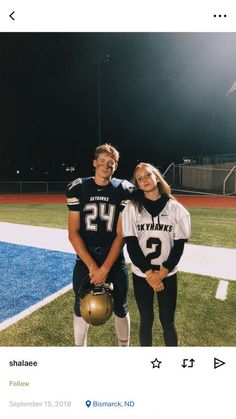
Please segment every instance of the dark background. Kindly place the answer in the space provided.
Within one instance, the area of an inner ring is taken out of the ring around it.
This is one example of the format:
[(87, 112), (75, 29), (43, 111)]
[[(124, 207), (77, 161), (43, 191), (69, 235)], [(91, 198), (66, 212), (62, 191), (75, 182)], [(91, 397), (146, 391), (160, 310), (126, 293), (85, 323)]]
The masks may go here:
[[(101, 100), (101, 143), (109, 142), (118, 147), (121, 154), (120, 166), (116, 176), (130, 177), (137, 161), (149, 161), (164, 170), (172, 161), (181, 163), (183, 156), (236, 153), (236, 93), (226, 94), (236, 79), (236, 33), (24, 33), (1, 33), (0, 38), (0, 180), (67, 180), (92, 174), (91, 163), (94, 149), (98, 144), (98, 63), (102, 55), (109, 54), (109, 61), (100, 64)], [(75, 167), (74, 173), (69, 171), (68, 167)]]

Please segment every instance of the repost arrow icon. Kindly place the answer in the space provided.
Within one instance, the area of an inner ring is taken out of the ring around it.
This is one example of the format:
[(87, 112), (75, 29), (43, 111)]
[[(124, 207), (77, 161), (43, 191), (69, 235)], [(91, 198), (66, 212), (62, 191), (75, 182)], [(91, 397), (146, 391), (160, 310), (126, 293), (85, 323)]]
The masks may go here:
[(225, 364), (225, 362), (217, 358), (214, 358), (214, 369), (215, 369)]
[(190, 359), (190, 365), (187, 367), (191, 367), (189, 368), (193, 367), (193, 363), (196, 361), (194, 359)]
[(182, 367), (185, 368), (187, 367), (186, 361), (188, 361), (188, 359), (183, 359), (183, 362)]

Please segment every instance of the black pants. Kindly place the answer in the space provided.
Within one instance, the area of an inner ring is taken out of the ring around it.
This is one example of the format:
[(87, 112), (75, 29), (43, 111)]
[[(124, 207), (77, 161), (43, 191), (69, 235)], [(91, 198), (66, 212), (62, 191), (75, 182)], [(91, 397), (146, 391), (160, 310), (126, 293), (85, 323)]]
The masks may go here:
[[(114, 312), (117, 316), (122, 318), (125, 317), (128, 311), (128, 304), (127, 300), (128, 288), (128, 274), (123, 252), (122, 252), (112, 267), (109, 273), (107, 278), (106, 283), (113, 283), (114, 288), (112, 293), (113, 297), (114, 307)], [(73, 289), (75, 294), (75, 298), (74, 311), (77, 316), (81, 316), (80, 309), (80, 297), (84, 296), (87, 292), (94, 287), (90, 284), (90, 279), (88, 276), (89, 271), (86, 265), (77, 256), (77, 258), (73, 273)], [(93, 247), (88, 247), (88, 249), (93, 258), (99, 266), (101, 266), (107, 255), (110, 249), (106, 247)]]
[(141, 346), (152, 346), (152, 330), (154, 318), (154, 294), (157, 294), (157, 297), (159, 309), (159, 316), (164, 336), (165, 346), (177, 346), (177, 334), (175, 328), (174, 320), (177, 296), (177, 275), (175, 274), (164, 279), (164, 290), (159, 292), (155, 293), (151, 286), (147, 283), (146, 279), (138, 276), (133, 273), (133, 279), (134, 293), (140, 316), (140, 327), (139, 334)]

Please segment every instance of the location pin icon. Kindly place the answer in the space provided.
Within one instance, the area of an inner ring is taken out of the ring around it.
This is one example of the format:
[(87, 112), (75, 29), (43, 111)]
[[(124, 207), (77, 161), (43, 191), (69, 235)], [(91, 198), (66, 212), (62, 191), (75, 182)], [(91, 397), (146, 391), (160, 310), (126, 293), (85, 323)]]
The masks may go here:
[(89, 408), (91, 404), (91, 401), (89, 400), (86, 401), (86, 406)]

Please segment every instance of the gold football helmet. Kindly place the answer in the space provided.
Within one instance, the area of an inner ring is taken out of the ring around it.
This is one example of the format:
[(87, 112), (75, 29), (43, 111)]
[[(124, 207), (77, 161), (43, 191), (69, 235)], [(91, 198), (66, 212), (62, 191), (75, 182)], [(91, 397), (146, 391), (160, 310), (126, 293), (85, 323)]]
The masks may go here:
[(80, 307), (81, 315), (86, 322), (96, 326), (104, 324), (111, 316), (113, 311), (113, 301), (111, 292), (113, 288), (112, 284), (102, 283), (104, 284), (97, 285), (84, 296), (84, 297), (80, 299)]

